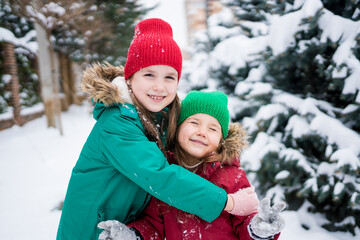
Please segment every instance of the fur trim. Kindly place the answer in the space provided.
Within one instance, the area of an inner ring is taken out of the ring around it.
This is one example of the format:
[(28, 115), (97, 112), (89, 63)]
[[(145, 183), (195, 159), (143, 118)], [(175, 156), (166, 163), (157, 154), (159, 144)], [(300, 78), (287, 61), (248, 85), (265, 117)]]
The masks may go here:
[[(116, 67), (106, 62), (104, 66), (99, 63), (95, 63), (84, 71), (81, 84), (82, 90), (89, 94), (92, 99), (96, 102), (100, 101), (106, 105), (118, 104), (126, 102), (131, 98), (127, 91), (125, 91), (124, 85), (120, 83), (121, 78), (117, 79), (116, 83), (114, 85), (112, 82), (115, 78), (124, 76), (123, 66)], [(126, 89), (127, 87), (125, 81), (124, 82)], [(118, 88), (119, 85), (121, 89)]]
[(229, 125), (229, 129), (228, 134), (223, 143), (223, 146), (226, 152), (226, 157), (227, 159), (223, 162), (231, 162), (235, 159), (240, 157), (242, 151), (247, 147), (248, 147), (248, 136), (245, 130), (240, 123), (232, 123)]
[(134, 105), (133, 101), (132, 100), (130, 95), (129, 90), (124, 77), (115, 77), (117, 78), (113, 79), (112, 84), (114, 84), (118, 89), (120, 93), (119, 93), (125, 103), (128, 103)]

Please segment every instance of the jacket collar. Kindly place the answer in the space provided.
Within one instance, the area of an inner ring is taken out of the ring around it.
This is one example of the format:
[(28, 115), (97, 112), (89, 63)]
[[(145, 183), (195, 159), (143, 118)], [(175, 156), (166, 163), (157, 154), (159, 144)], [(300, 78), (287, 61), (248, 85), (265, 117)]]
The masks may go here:
[(232, 162), (231, 164), (224, 164), (226, 163), (221, 164), (220, 162), (210, 162), (204, 163), (203, 167), (199, 168), (195, 173), (207, 179), (215, 172), (220, 169), (224, 167), (222, 166), (231, 166), (240, 167), (240, 159), (237, 157), (235, 157)]

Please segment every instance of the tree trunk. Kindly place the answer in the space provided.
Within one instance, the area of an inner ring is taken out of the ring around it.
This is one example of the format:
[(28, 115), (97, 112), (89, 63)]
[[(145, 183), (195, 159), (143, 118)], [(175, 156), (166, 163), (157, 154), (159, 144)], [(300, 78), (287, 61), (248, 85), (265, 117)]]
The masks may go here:
[(13, 108), (13, 117), (16, 124), (22, 126), (23, 124), (22, 118), (20, 114), (21, 109), (19, 91), (19, 86), (18, 71), (16, 57), (14, 49), (15, 46), (11, 43), (5, 42), (3, 47), (4, 51), (4, 73), (7, 74), (11, 75), (11, 80), (9, 86), (8, 86), (10, 90), (11, 94), (11, 103), (10, 103)]
[(65, 96), (68, 105), (75, 104), (79, 104), (79, 101), (77, 97), (77, 92), (75, 86), (75, 80), (73, 75), (72, 62), (69, 58), (69, 57), (63, 54), (60, 54), (60, 68), (61, 72), (62, 86)]
[(58, 86), (58, 82), (56, 78), (54, 58), (53, 55), (53, 51), (50, 40), (50, 33), (46, 32), (38, 23), (35, 23), (35, 27), (37, 34), (37, 39), (39, 47), (39, 67), (41, 87), (41, 93), (45, 109), (45, 113), (47, 118), (48, 127), (54, 127), (59, 129), (61, 135), (63, 134), (62, 130), (61, 119), (60, 114), (61, 110), (58, 93), (59, 93)]
[(71, 94), (72, 104), (80, 105), (81, 103), (78, 97), (77, 92), (78, 94), (78, 89), (76, 89), (76, 85), (75, 80), (76, 82), (74, 71), (73, 65), (73, 61), (67, 56), (66, 55), (67, 62), (67, 66), (69, 77), (69, 86)]
[(53, 89), (53, 93), (55, 112), (56, 125), (60, 132), (60, 135), (63, 135), (62, 123), (61, 118), (61, 105), (59, 93), (59, 83), (56, 72), (55, 60), (55, 56), (54, 52), (50, 38), (51, 37), (51, 33), (49, 30), (47, 33), (47, 39), (49, 43), (49, 46), (48, 50), (50, 54), (50, 55), (51, 77)]

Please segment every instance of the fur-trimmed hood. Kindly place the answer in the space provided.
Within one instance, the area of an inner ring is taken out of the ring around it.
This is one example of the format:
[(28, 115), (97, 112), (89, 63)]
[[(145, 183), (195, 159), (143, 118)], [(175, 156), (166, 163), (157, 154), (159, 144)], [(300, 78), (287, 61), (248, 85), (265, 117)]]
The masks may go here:
[(224, 162), (228, 162), (229, 163), (231, 162), (235, 159), (240, 157), (242, 151), (247, 147), (248, 147), (248, 136), (245, 130), (240, 123), (231, 123), (229, 126), (228, 134), (223, 143), (226, 153), (226, 158)]
[(91, 99), (96, 103), (101, 102), (106, 106), (116, 104), (122, 104), (126, 103), (133, 104), (124, 77), (124, 71), (122, 66), (115, 67), (108, 63), (104, 65), (97, 63), (91, 66), (84, 71), (81, 84), (82, 90), (89, 94)]

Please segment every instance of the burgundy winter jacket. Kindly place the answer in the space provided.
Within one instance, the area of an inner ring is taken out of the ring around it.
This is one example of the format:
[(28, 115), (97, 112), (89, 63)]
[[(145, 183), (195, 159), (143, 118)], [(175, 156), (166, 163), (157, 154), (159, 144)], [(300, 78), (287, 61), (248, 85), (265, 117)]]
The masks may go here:
[[(248, 231), (248, 226), (255, 213), (247, 216), (241, 217), (231, 215), (224, 210), (219, 217), (210, 223), (203, 220), (192, 214), (186, 213), (162, 202), (156, 198), (152, 198), (149, 204), (140, 217), (135, 221), (128, 225), (138, 230), (145, 240), (163, 240), (166, 236), (166, 240), (196, 240), (200, 239), (211, 240), (219, 240), (223, 239), (230, 240), (234, 239), (247, 240), (252, 240)], [(228, 193), (233, 193), (242, 188), (251, 187), (243, 169), (240, 168), (240, 162), (237, 158), (231, 165), (222, 165), (218, 162), (206, 163), (205, 169), (198, 170), (196, 173), (209, 181), (222, 188)], [(279, 239), (277, 234), (274, 239)]]

